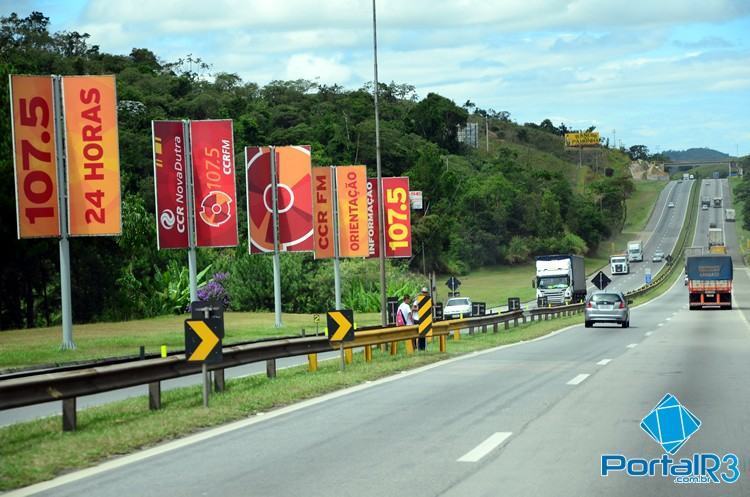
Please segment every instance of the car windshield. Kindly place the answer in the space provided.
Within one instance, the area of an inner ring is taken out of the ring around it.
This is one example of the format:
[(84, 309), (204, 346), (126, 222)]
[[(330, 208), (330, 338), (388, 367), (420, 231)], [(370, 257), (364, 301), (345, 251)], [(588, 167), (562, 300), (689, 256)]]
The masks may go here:
[(554, 289), (567, 288), (569, 285), (569, 281), (568, 276), (557, 276), (555, 277), (543, 277), (539, 278), (538, 283), (538, 287), (541, 289)]
[(469, 300), (466, 298), (456, 298), (452, 299), (449, 299), (446, 304), (446, 306), (460, 306), (469, 305)]
[(611, 260), (612, 263), (624, 263), (626, 259), (623, 257), (613, 257)]
[(621, 297), (617, 294), (609, 293), (602, 293), (593, 295), (591, 300), (596, 303), (616, 303), (621, 301)]

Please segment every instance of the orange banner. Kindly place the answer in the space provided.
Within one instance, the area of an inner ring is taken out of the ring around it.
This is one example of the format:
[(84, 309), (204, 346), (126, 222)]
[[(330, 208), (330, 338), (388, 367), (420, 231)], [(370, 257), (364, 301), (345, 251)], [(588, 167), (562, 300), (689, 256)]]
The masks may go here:
[(68, 194), (68, 207), (69, 231), (71, 236), (100, 235), (119, 235), (121, 231), (121, 199), (115, 80), (114, 76), (73, 76), (63, 78), (63, 95), (65, 118)]
[(13, 144), (17, 206), (17, 225), (19, 238), (47, 237), (56, 237), (60, 235), (58, 187), (55, 147), (54, 116), (54, 102), (51, 76), (11, 76), (11, 107), (13, 123)]
[(315, 259), (334, 258), (334, 221), (332, 171), (331, 167), (312, 167), (313, 208), (314, 244)]
[(344, 257), (367, 257), (369, 252), (368, 247), (367, 183), (366, 166), (337, 166), (336, 171), (339, 235), (339, 256)]

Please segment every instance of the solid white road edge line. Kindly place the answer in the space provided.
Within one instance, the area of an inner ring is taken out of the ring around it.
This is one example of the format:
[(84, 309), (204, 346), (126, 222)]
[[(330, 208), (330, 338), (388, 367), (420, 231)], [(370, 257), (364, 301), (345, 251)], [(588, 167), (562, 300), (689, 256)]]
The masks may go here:
[(566, 384), (569, 385), (577, 385), (581, 383), (587, 378), (591, 375), (589, 374), (580, 374), (575, 377), (567, 382)]
[(496, 432), (478, 445), (473, 449), (458, 459), (457, 462), (477, 462), (487, 455), (489, 453), (496, 448), (512, 435), (512, 432)]

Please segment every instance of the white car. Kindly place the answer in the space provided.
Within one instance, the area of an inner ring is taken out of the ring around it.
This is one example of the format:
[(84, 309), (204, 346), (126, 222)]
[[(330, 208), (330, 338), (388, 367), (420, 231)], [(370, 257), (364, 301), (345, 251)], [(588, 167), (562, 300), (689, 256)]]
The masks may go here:
[(674, 208), (675, 206), (674, 202), (669, 202), (667, 205), (668, 208)]
[(701, 210), (708, 210), (708, 206), (704, 204), (701, 206)]
[(653, 255), (652, 258), (652, 262), (662, 262), (664, 258), (664, 252), (660, 251), (656, 251)]
[(454, 298), (449, 298), (444, 307), (443, 312), (444, 319), (458, 318), (462, 316), (467, 317), (471, 316), (472, 312), (472, 301), (467, 297), (452, 297)]

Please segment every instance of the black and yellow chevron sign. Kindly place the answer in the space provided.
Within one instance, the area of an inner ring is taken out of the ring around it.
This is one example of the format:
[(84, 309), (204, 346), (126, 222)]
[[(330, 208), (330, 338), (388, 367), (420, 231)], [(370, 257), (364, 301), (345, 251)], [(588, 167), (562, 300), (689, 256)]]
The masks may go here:
[(350, 341), (354, 340), (354, 325), (353, 310), (335, 310), (327, 312), (327, 324), (329, 341), (333, 342)]
[(223, 358), (222, 347), (222, 341), (223, 335), (220, 324), (220, 318), (207, 318), (209, 319), (195, 320), (191, 319), (185, 320), (185, 353), (188, 361), (201, 361), (209, 363), (216, 363), (221, 362)]
[(432, 311), (432, 301), (429, 296), (419, 295), (416, 300), (418, 307), (418, 328), (420, 336), (432, 336), (432, 326), (433, 322)]

